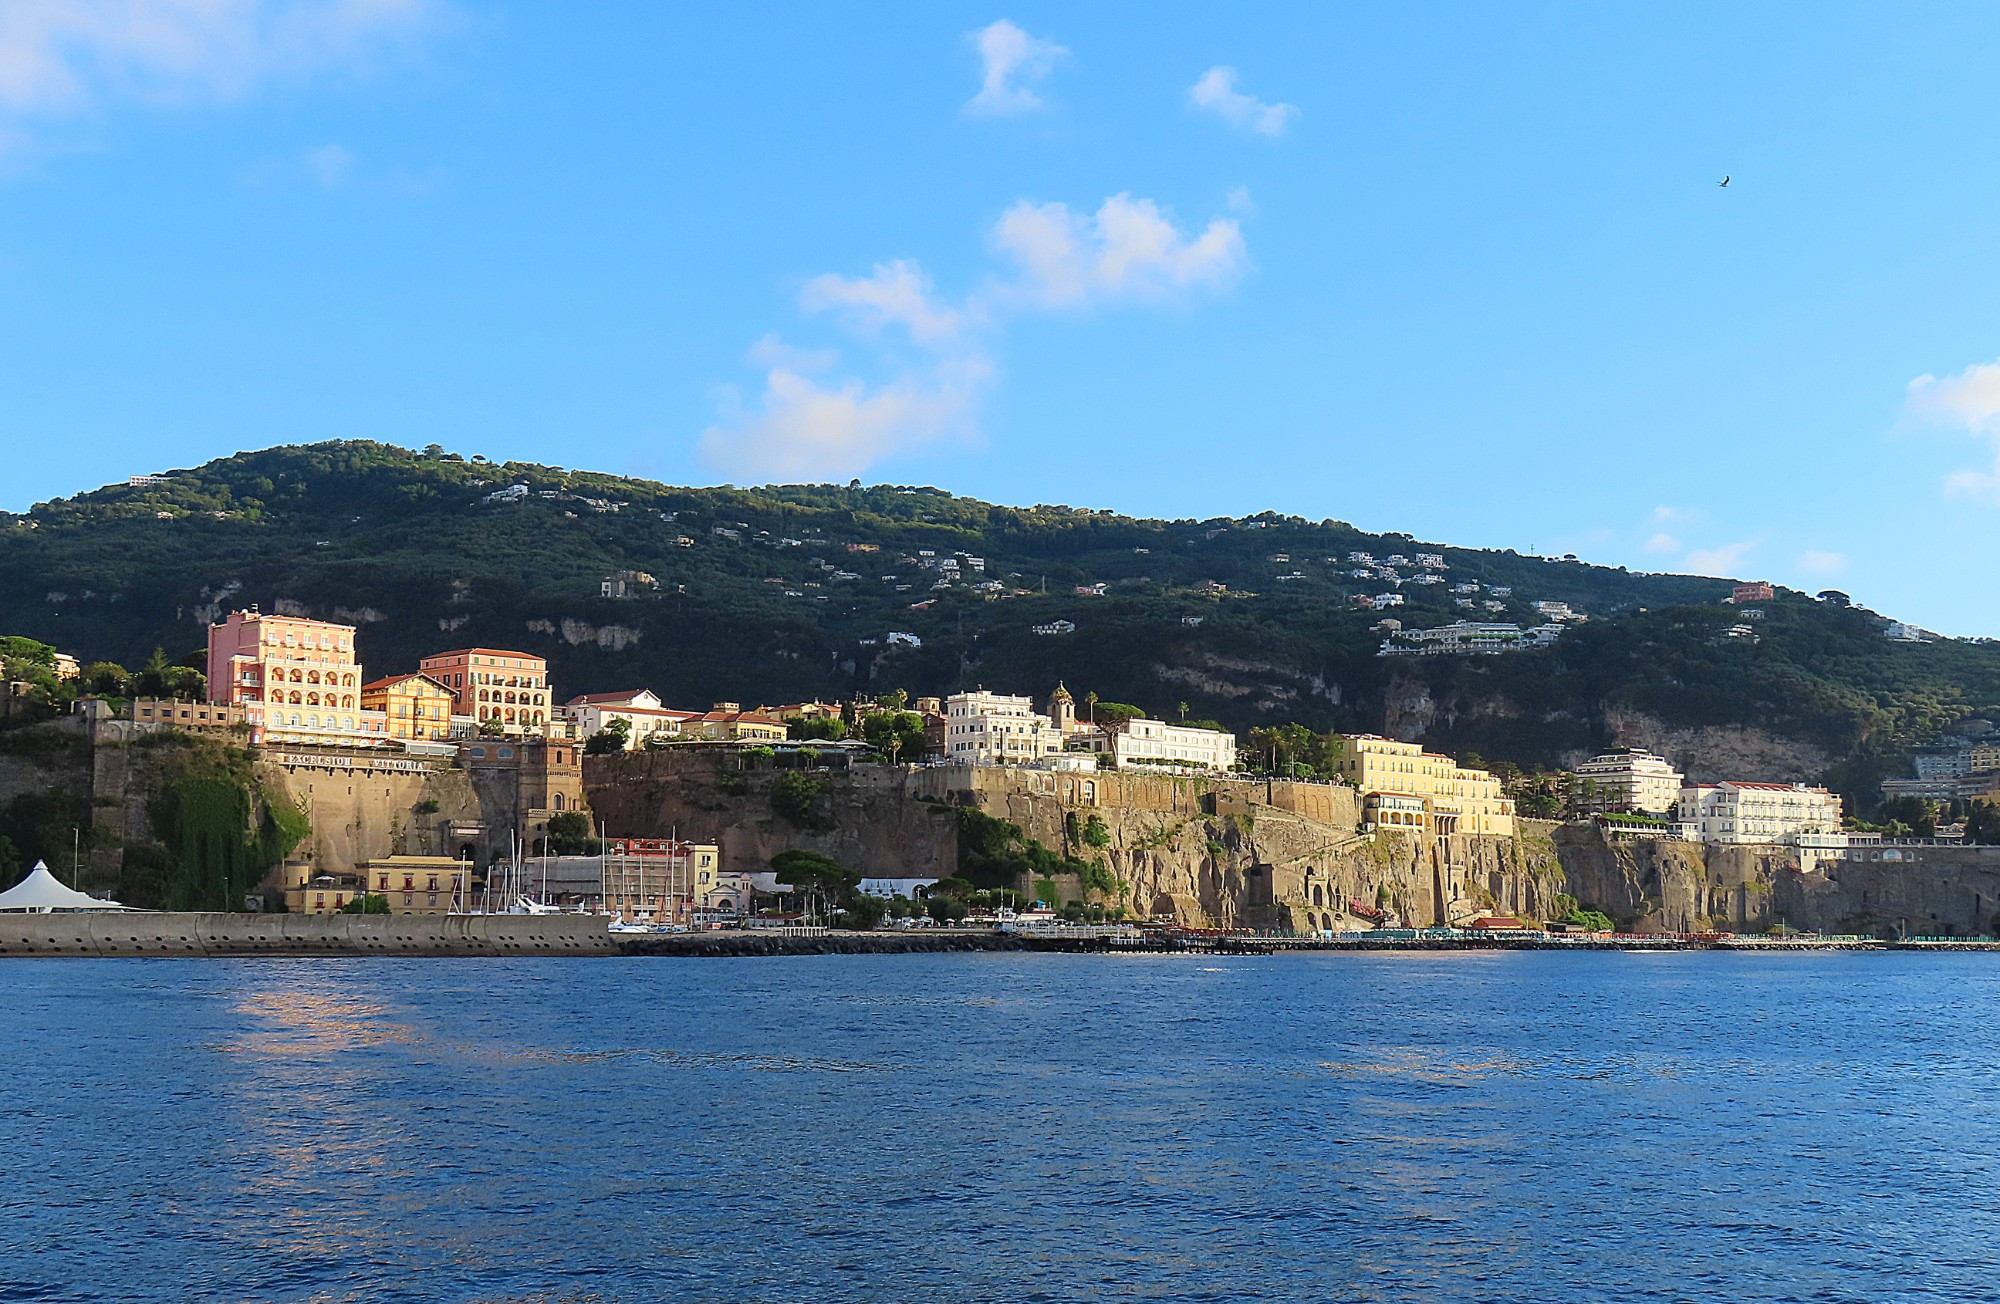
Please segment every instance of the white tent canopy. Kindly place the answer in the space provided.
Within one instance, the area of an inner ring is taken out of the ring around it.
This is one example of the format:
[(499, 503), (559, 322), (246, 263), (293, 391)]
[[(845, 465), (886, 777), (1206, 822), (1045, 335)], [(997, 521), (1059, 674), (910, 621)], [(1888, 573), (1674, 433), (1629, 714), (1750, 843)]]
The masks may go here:
[(0, 912), (49, 913), (55, 911), (104, 911), (129, 909), (114, 901), (92, 897), (63, 885), (47, 868), (45, 863), (38, 861), (34, 868), (22, 882), (0, 894)]

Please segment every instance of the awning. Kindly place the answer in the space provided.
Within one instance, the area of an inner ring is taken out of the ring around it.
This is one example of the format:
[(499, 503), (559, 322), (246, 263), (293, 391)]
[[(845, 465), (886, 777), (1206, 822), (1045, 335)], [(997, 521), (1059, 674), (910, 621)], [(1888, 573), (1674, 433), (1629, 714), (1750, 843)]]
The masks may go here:
[(48, 870), (45, 863), (39, 862), (22, 882), (0, 894), (0, 912), (48, 913), (54, 911), (113, 911), (129, 909), (113, 900), (95, 898), (65, 886)]

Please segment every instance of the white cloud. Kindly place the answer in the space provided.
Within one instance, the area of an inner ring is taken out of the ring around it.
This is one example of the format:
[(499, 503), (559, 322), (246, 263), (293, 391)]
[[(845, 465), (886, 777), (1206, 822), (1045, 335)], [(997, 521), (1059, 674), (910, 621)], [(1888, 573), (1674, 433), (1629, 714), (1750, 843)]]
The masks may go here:
[(902, 325), (916, 344), (937, 345), (958, 337), (965, 323), (964, 314), (937, 301), (930, 280), (915, 262), (900, 260), (876, 265), (868, 278), (849, 278), (834, 274), (821, 275), (807, 282), (801, 294), (801, 305), (806, 311), (839, 310), (872, 332), (893, 325)]
[(1961, 429), (1986, 438), (1994, 445), (1994, 462), (1990, 470), (1962, 469), (1945, 476), (1944, 487), (1947, 496), (1981, 499), (2000, 506), (2000, 362), (1974, 365), (1955, 375), (1940, 378), (1927, 373), (1907, 382), (1904, 409), (1905, 420), (1916, 424)]
[(968, 35), (983, 61), (981, 90), (964, 106), (968, 113), (992, 116), (1010, 116), (1044, 108), (1044, 101), (1028, 86), (1046, 79), (1057, 61), (1070, 52), (1059, 44), (1031, 36), (1013, 22), (1002, 19)]
[(833, 349), (811, 350), (796, 348), (788, 344), (774, 331), (760, 338), (747, 352), (747, 360), (759, 368), (774, 369), (779, 368), (800, 372), (814, 372), (827, 370), (836, 365), (839, 359), (838, 353)]
[(999, 291), (1005, 299), (1022, 299), (1045, 308), (1080, 306), (1099, 300), (1158, 298), (1181, 289), (1224, 286), (1238, 277), (1248, 262), (1239, 224), (1231, 219), (1215, 218), (1197, 237), (1179, 231), (1153, 201), (1120, 194), (1105, 200), (1094, 215), (1085, 217), (1061, 203), (1035, 204), (1023, 199), (1004, 213), (994, 229), (995, 245), (1019, 264), (1024, 277)]
[(1757, 547), (1756, 540), (1747, 540), (1727, 544), (1714, 549), (1688, 552), (1683, 563), (1691, 573), (1735, 579), (1737, 570), (1748, 554)]
[(1961, 427), (1977, 433), (2000, 433), (2000, 362), (1972, 366), (1957, 375), (1940, 378), (1928, 373), (1911, 380), (1906, 387), (1905, 413), (1913, 420), (1927, 424)]
[(775, 366), (766, 374), (764, 391), (755, 409), (703, 431), (699, 452), (710, 464), (746, 480), (817, 482), (847, 479), (886, 457), (947, 439), (976, 439), (976, 402), (991, 370), (977, 358), (945, 360), (929, 370), (909, 373), (876, 388), (852, 377), (829, 385), (785, 366)]
[(1216, 66), (1204, 73), (1190, 89), (1188, 98), (1196, 107), (1214, 112), (1232, 125), (1274, 137), (1282, 134), (1291, 120), (1299, 116), (1300, 110), (1295, 106), (1285, 103), (1267, 103), (1236, 89), (1236, 69), (1226, 66)]
[(308, 176), (323, 187), (330, 189), (338, 188), (347, 181), (353, 169), (355, 159), (350, 151), (336, 143), (306, 150), (302, 156), (302, 163)]
[(1796, 563), (1797, 569), (1805, 574), (1817, 576), (1829, 576), (1838, 574), (1846, 569), (1847, 559), (1844, 554), (1830, 551), (1807, 550), (1801, 554)]
[(1644, 544), (1645, 551), (1654, 554), (1669, 554), (1679, 552), (1682, 546), (1681, 541), (1673, 535), (1663, 532), (1659, 532), (1652, 535)]
[[(993, 338), (1012, 316), (1097, 302), (1155, 298), (1186, 288), (1218, 285), (1233, 279), (1247, 262), (1237, 223), (1220, 218), (1193, 238), (1177, 229), (1152, 202), (1120, 194), (1107, 199), (1094, 216), (1075, 215), (1065, 204), (1016, 203), (995, 225), (995, 243), (1022, 267), (1019, 277), (991, 284), (959, 305), (940, 295), (919, 264), (908, 259), (879, 263), (863, 278), (828, 273), (808, 279), (798, 297), (802, 313), (829, 313), (876, 348), (871, 375), (816, 379), (839, 365), (837, 353), (794, 349), (772, 333), (753, 345), (750, 360), (765, 371), (762, 393), (753, 404), (727, 401), (720, 421), (703, 432), (698, 446), (702, 459), (742, 481), (846, 479), (884, 458), (941, 442), (979, 439), (978, 410), (997, 370), (989, 352)], [(908, 344), (883, 338), (892, 330), (907, 336)]]
[(1256, 210), (1256, 205), (1246, 185), (1237, 185), (1227, 192), (1225, 202), (1230, 211), (1245, 214), (1253, 214)]
[(241, 99), (271, 81), (308, 75), (372, 55), (389, 42), (412, 35), (441, 13), (440, 0), (12, 0), (0, 5), (0, 142), (25, 143), (32, 135), (26, 124), (83, 116), (121, 100), (153, 105)]
[(2000, 453), (1996, 453), (1994, 464), (1990, 470), (1964, 469), (1952, 472), (1945, 477), (1944, 488), (1947, 496), (1984, 500), (1995, 505), (2000, 505)]
[(1663, 504), (1653, 508), (1650, 518), (1654, 523), (1662, 525), (1687, 522), (1695, 519), (1696, 514), (1690, 510)]

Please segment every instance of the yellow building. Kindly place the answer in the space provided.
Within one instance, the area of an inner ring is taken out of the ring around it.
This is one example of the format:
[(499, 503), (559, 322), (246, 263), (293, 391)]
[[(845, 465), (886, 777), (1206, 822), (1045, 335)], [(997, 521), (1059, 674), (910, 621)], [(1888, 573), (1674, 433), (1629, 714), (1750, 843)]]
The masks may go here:
[(1343, 751), (1335, 764), (1335, 773), (1362, 793), (1365, 824), (1448, 834), (1513, 836), (1515, 829), (1514, 805), (1491, 773), (1459, 765), (1453, 758), (1424, 751), (1420, 745), (1371, 735), (1342, 735)]
[(450, 738), (455, 695), (452, 690), (425, 674), (405, 674), (377, 680), (363, 685), (359, 691), (363, 710), (385, 713), (389, 738), (400, 740), (440, 741)]
[(361, 895), (354, 876), (312, 875), (309, 866), (290, 867), (284, 894), (287, 911), (294, 914), (325, 915), (340, 913), (343, 907)]
[(473, 905), (470, 863), (446, 857), (400, 855), (358, 863), (355, 873), (365, 894), (386, 897), (391, 914), (442, 914), (468, 911)]
[(386, 898), (391, 915), (464, 913), (475, 905), (470, 863), (445, 857), (399, 855), (360, 863), (351, 875), (315, 875), (306, 864), (288, 867), (285, 877), (285, 905), (292, 914), (333, 915), (355, 900), (372, 895)]
[(683, 739), (720, 740), (747, 742), (785, 741), (790, 736), (785, 722), (758, 711), (744, 711), (737, 702), (721, 702), (708, 712), (695, 714), (681, 724), (680, 734)]

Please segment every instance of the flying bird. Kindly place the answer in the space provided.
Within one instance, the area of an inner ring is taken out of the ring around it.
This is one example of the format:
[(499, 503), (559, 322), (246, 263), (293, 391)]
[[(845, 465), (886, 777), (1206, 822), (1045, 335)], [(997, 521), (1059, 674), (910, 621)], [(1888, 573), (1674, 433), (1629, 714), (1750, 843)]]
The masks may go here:
[(1719, 187), (1726, 188), (1729, 186), (1731, 179), (1730, 175), (1726, 175), (1718, 184)]

